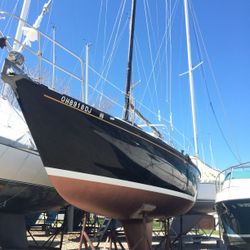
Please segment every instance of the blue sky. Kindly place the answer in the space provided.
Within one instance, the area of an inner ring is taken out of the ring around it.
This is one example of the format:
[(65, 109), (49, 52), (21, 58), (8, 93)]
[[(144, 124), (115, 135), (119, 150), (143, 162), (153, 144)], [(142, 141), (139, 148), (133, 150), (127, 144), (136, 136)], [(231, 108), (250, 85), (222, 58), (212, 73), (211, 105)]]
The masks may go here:
[[(206, 162), (218, 168), (223, 169), (232, 165), (250, 160), (250, 152), (248, 144), (250, 140), (250, 114), (249, 110), (250, 100), (250, 1), (246, 0), (219, 0), (190, 0), (190, 22), (193, 62), (194, 67), (202, 60), (202, 67), (197, 68), (194, 72), (197, 117), (198, 139), (200, 156)], [(137, 106), (141, 101), (157, 114), (159, 109), (162, 116), (169, 120), (169, 112), (171, 107), (174, 126), (180, 130), (192, 140), (192, 130), (188, 81), (187, 75), (181, 76), (179, 75), (187, 70), (186, 46), (182, 0), (171, 0), (171, 7), (173, 11), (171, 40), (172, 54), (171, 71), (169, 64), (169, 51), (166, 59), (164, 48), (170, 49), (170, 41), (159, 50), (165, 31), (165, 5), (163, 0), (151, 1), (138, 0), (136, 26), (136, 43), (133, 72), (133, 82), (139, 82), (134, 91), (134, 95), (138, 101)], [(70, 0), (54, 0), (52, 8), (43, 21), (41, 29), (52, 36), (52, 25), (56, 26), (56, 35), (58, 41), (76, 53), (84, 57), (84, 44), (91, 43), (89, 54), (89, 64), (101, 73), (107, 64), (107, 59), (110, 54), (114, 53), (109, 71), (104, 71), (105, 76), (120, 89), (124, 90), (126, 73), (128, 30), (128, 17), (130, 13), (130, 0), (125, 3), (122, 18), (117, 20), (118, 33), (112, 33), (112, 28), (115, 22), (122, 1), (110, 0)], [(123, 100), (122, 95), (102, 81), (98, 81), (90, 72), (90, 84), (97, 86), (99, 90), (122, 104)], [(32, 0), (29, 22), (32, 24), (42, 8), (45, 0)], [(3, 0), (0, 5), (1, 10), (12, 10), (17, 1)], [(100, 98), (94, 95), (89, 97), (92, 103), (101, 102)], [(112, 107), (110, 111), (121, 117), (121, 111)], [(111, 44), (116, 39), (118, 45), (112, 50)], [(164, 121), (158, 121), (149, 114), (150, 118), (155, 123), (161, 123)], [(72, 62), (65, 60), (65, 66), (72, 67)], [(16, 12), (18, 15), (22, 1), (19, 1)], [(201, 49), (199, 54), (197, 48), (197, 40), (200, 45)], [(152, 66), (155, 62), (155, 70), (152, 74)], [(148, 41), (148, 33), (150, 37), (150, 47)], [(60, 51), (56, 58), (60, 60)], [(145, 28), (147, 21), (149, 29)], [(145, 11), (148, 15), (145, 20)]]

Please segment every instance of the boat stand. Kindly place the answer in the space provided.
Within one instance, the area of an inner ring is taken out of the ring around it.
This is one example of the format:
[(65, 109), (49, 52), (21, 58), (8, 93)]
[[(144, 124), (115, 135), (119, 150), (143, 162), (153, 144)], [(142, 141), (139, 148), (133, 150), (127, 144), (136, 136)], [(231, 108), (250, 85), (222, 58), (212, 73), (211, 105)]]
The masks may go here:
[(163, 221), (164, 225), (163, 231), (164, 235), (160, 242), (159, 241), (159, 245), (155, 246), (154, 250), (172, 250), (172, 247), (170, 235), (170, 227), (171, 221), (170, 223), (171, 219), (169, 218)]
[[(62, 247), (64, 235), (67, 230), (67, 211), (65, 208), (64, 210), (59, 213), (64, 215), (64, 217), (63, 222), (61, 226), (59, 227), (58, 228), (57, 221), (55, 221), (56, 227), (53, 227), (49, 228), (43, 224), (42, 226), (42, 230), (46, 229), (45, 230), (45, 235), (50, 235), (46, 241), (41, 244), (36, 240), (34, 236), (31, 232), (32, 231), (31, 229), (27, 230), (28, 234), (31, 237), (32, 241), (30, 242), (35, 244), (33, 245), (29, 244), (30, 246), (31, 247), (35, 249), (62, 249)], [(53, 247), (53, 244), (55, 244), (56, 237), (60, 235), (59, 247)]]
[(86, 213), (83, 219), (82, 226), (83, 224), (80, 239), (79, 250), (81, 249), (83, 242), (86, 250), (88, 247), (92, 250), (93, 250), (97, 249), (100, 243), (105, 241), (103, 240), (106, 239), (105, 244), (102, 248), (103, 249), (112, 249), (112, 245), (116, 249), (118, 249), (119, 244), (120, 248), (121, 249), (125, 250), (124, 246), (123, 246), (119, 236), (119, 232), (117, 231), (117, 227), (121, 225), (114, 219), (105, 218), (102, 225), (99, 224), (99, 229), (96, 233), (95, 231), (93, 235), (94, 242), (98, 242), (97, 243), (95, 247), (94, 244), (91, 240), (87, 232), (88, 231), (89, 221), (88, 217), (89, 215), (90, 214)]
[[(107, 237), (104, 248), (102, 249), (106, 249), (106, 246), (108, 242), (109, 244), (109, 248), (107, 249), (111, 250), (113, 245), (114, 245), (115, 249), (120, 249), (125, 250), (124, 246), (123, 246), (121, 241), (118, 236), (119, 236), (116, 228), (114, 227), (111, 228), (111, 229), (107, 231)], [(119, 244), (120, 248), (118, 248), (117, 244), (118, 246)]]
[[(47, 241), (40, 245), (36, 240), (29, 230), (28, 231), (29, 236), (32, 238), (32, 243), (33, 241), (35, 245), (33, 246), (32, 247), (36, 249), (62, 249), (63, 240), (64, 234), (64, 229), (63, 231), (60, 227), (54, 234), (49, 237)], [(60, 233), (60, 240), (59, 247), (52, 247), (53, 243), (54, 243), (56, 238)]]
[(89, 245), (91, 249), (91, 250), (95, 250), (95, 248), (93, 244), (85, 230), (87, 221), (87, 213), (85, 213), (83, 217), (82, 224), (82, 229), (80, 239), (79, 248), (77, 249), (81, 250), (82, 248), (82, 244), (84, 241), (85, 249), (89, 248), (88, 247), (88, 243)]

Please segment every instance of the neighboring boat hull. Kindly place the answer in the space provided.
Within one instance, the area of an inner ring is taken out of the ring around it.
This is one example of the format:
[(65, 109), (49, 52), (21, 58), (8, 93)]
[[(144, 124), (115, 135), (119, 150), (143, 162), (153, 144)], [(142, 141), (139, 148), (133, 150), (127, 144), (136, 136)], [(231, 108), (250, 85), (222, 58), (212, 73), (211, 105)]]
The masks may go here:
[(224, 240), (229, 249), (250, 249), (250, 227), (249, 223), (250, 219), (250, 197), (249, 199), (229, 200), (216, 203), (216, 209), (220, 218), (222, 225), (224, 230), (223, 235)]
[(219, 217), (223, 231), (223, 237), (226, 245), (228, 249), (232, 250), (241, 249), (250, 249), (250, 223), (249, 225), (250, 217), (250, 196), (249, 192), (250, 184), (250, 164), (243, 164), (224, 170), (218, 177), (218, 191), (216, 197), (216, 210), (219, 216)]
[(206, 214), (215, 212), (216, 187), (216, 178), (220, 172), (216, 169), (203, 162), (200, 158), (192, 156), (191, 155), (191, 159), (194, 164), (197, 165), (201, 173), (201, 176), (200, 181), (198, 185), (198, 192), (196, 201), (194, 205), (190, 211), (189, 210), (189, 214)]
[(207, 214), (215, 212), (215, 203), (216, 191), (216, 187), (215, 183), (211, 182), (203, 182), (198, 184), (198, 193), (196, 201), (194, 205), (190, 211), (188, 212), (191, 214)]
[(66, 202), (59, 196), (54, 188), (45, 186), (33, 185), (29, 183), (24, 183), (15, 181), (7, 180), (0, 179), (0, 212), (24, 214), (34, 213), (38, 212), (49, 211), (56, 211), (66, 205)]
[(56, 210), (66, 205), (66, 202), (60, 197), (51, 183), (43, 166), (39, 154), (28, 150), (17, 148), (2, 144), (0, 144), (0, 212), (16, 213), (25, 214), (43, 211)]

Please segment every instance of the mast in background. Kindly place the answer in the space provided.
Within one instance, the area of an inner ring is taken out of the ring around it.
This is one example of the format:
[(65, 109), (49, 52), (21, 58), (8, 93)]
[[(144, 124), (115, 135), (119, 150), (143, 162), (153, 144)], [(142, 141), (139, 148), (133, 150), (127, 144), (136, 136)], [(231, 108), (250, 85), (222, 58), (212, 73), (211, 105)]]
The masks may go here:
[(184, 0), (184, 10), (185, 18), (186, 38), (187, 47), (188, 67), (188, 72), (189, 78), (190, 92), (191, 104), (192, 114), (193, 134), (194, 140), (194, 144), (195, 156), (198, 156), (198, 151), (197, 136), (196, 117), (195, 105), (194, 86), (193, 77), (192, 70), (193, 72), (192, 63), (191, 50), (190, 39), (189, 24), (188, 5), (188, 0)]
[(125, 110), (123, 119), (126, 121), (130, 120), (129, 119), (130, 100), (131, 83), (132, 69), (133, 50), (134, 38), (135, 19), (136, 7), (136, 0), (132, 0), (131, 12), (130, 27), (129, 47), (128, 54), (128, 58), (127, 77), (126, 87), (125, 98), (125, 103), (124, 108)]
[(26, 21), (29, 10), (31, 0), (24, 0), (21, 12), (20, 17), (22, 20), (19, 20), (18, 26), (16, 31), (15, 40), (13, 45), (13, 49), (14, 51), (18, 51), (21, 43), (21, 40), (23, 32), (23, 28), (25, 24), (24, 22)]
[[(21, 45), (21, 41), (23, 32), (23, 27), (24, 27), (28, 14), (31, 0), (24, 0), (23, 3), (22, 9), (20, 15), (21, 20), (19, 20), (15, 36), (15, 40), (14, 41), (12, 50), (14, 51), (18, 51)], [(9, 94), (10, 88), (8, 84), (4, 83), (3, 82), (3, 87), (1, 93), (1, 95), (5, 97), (9, 96)]]

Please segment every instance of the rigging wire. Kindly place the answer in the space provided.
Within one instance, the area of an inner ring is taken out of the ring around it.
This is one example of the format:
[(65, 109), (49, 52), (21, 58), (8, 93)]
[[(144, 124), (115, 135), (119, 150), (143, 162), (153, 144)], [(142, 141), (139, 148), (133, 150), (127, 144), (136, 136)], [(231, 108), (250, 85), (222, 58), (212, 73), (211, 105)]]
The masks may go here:
[[(144, 78), (146, 79), (147, 77), (146, 71), (142, 54), (140, 47), (140, 45), (138, 43), (137, 36), (135, 39), (135, 61), (139, 64), (139, 62), (141, 63), (141, 67), (138, 65), (137, 70), (138, 72), (140, 68), (142, 68)], [(149, 87), (149, 81), (146, 81), (146, 85), (144, 89), (143, 98), (142, 96), (140, 103), (139, 101), (135, 101), (140, 104), (142, 103), (147, 90)], [(149, 98), (151, 103), (153, 103), (153, 93), (150, 91), (148, 91), (148, 96)], [(141, 104), (138, 108), (140, 109)]]
[[(152, 28), (152, 22), (150, 18), (150, 12), (148, 4), (149, 3), (145, 0), (144, 1), (144, 12), (146, 24), (147, 35), (148, 41), (149, 53), (150, 57), (151, 67), (154, 68), (153, 63), (153, 58), (152, 45), (150, 37), (151, 37), (150, 34), (149, 25), (150, 23)], [(155, 70), (153, 70), (152, 73), (153, 82), (155, 94), (156, 96), (156, 107), (158, 111), (159, 109), (159, 99), (158, 97), (156, 85)], [(151, 103), (154, 105), (155, 102)]]
[(104, 22), (103, 37), (103, 44), (104, 44), (103, 48), (103, 52), (102, 55), (103, 53), (102, 63), (102, 67), (104, 67), (105, 57), (106, 54), (108, 50), (109, 45), (108, 44), (105, 52), (105, 48), (106, 41), (107, 27), (107, 17), (108, 1), (106, 0), (104, 8), (105, 8), (104, 11), (105, 15), (104, 13)]
[[(13, 18), (10, 18), (7, 23), (5, 27), (4, 28), (3, 33), (6, 33), (8, 28), (9, 32), (12, 26), (12, 24)], [(18, 0), (15, 5), (11, 12), (12, 14), (16, 15), (16, 11), (19, 3), (19, 0)]]
[[(122, 1), (116, 16), (115, 20), (108, 43), (106, 51), (104, 53), (103, 58), (103, 62), (107, 61), (105, 62), (107, 63), (103, 63), (102, 69), (103, 68), (101, 75), (105, 74), (107, 76), (109, 72), (111, 66), (112, 60), (118, 45), (117, 42), (119, 39), (119, 29), (123, 30), (126, 28), (120, 28), (121, 26), (121, 19), (122, 19), (125, 8), (125, 5), (126, 1)], [(106, 59), (109, 49), (111, 45), (111, 41), (113, 40), (113, 44), (108, 58)], [(101, 80), (102, 79), (98, 79), (96, 83), (96, 87), (97, 86), (100, 84)], [(115, 34), (115, 30), (116, 28), (116, 32)], [(114, 39), (111, 38), (113, 38), (114, 35)], [(117, 29), (116, 27), (117, 25)]]
[[(108, 75), (111, 65), (113, 57), (118, 46), (118, 43), (119, 39), (122, 35), (124, 31), (126, 26), (126, 21), (123, 27), (122, 29), (121, 26), (121, 22), (122, 18), (125, 8), (125, 1), (124, 3), (121, 10), (121, 15), (118, 14), (117, 17), (120, 16), (119, 21), (118, 19), (116, 19), (111, 35), (109, 40), (108, 45), (106, 52), (104, 56), (104, 58), (107, 56), (108, 52), (108, 48), (110, 47), (112, 39), (113, 41), (113, 42), (112, 46), (111, 51), (107, 60), (106, 64), (104, 68), (104, 71), (106, 71), (106, 76)], [(117, 28), (117, 30), (115, 35), (114, 40), (112, 38), (114, 33), (115, 26), (118, 21)], [(119, 30), (121, 30), (121, 34), (119, 36)]]
[[(167, 37), (168, 31), (167, 33), (170, 24), (169, 22), (166, 24), (167, 28), (165, 30), (164, 35), (163, 33), (162, 39), (160, 43), (160, 45), (156, 54), (155, 60), (152, 66), (152, 68), (148, 78), (148, 81), (147, 81), (145, 89), (141, 99), (141, 103), (144, 100), (146, 92), (147, 89), (152, 76), (156, 66), (156, 63), (160, 55), (161, 50), (163, 46), (166, 35)], [(174, 6), (171, 14), (172, 17), (176, 14), (177, 4), (178, 1), (177, 1)]]
[[(112, 29), (111, 34), (107, 47), (105, 54), (103, 56), (103, 62), (105, 62), (105, 59), (108, 53), (108, 49), (111, 45), (112, 37), (115, 36), (115, 38), (113, 44), (111, 53), (109, 55), (108, 59), (106, 59), (107, 62), (101, 67), (103, 68), (101, 73), (99, 75), (103, 76), (104, 74), (107, 75), (103, 78), (106, 78), (109, 72), (109, 71), (113, 57), (115, 50), (117, 47), (117, 40), (119, 40), (118, 32), (120, 28), (121, 21), (122, 15), (124, 11), (124, 6), (126, 1), (123, 1), (120, 6)], [(97, 36), (99, 40), (100, 26), (101, 15), (102, 11), (100, 9), (99, 14), (98, 29)], [(99, 77), (95, 84), (94, 90), (95, 88), (96, 90), (101, 82), (102, 78)], [(99, 108), (101, 103), (102, 94), (99, 97), (99, 106), (98, 104)], [(104, 93), (103, 92), (103, 88), (101, 84), (101, 89), (100, 93)], [(114, 35), (116, 26), (118, 26), (116, 34)], [(84, 48), (83, 48), (80, 53), (82, 56), (84, 49)], [(76, 62), (73, 72), (76, 70)], [(70, 79), (69, 77), (67, 85), (69, 86), (69, 83)], [(126, 29), (124, 28), (122, 28), (122, 31)], [(108, 13), (105, 13), (105, 17), (107, 14)], [(101, 4), (101, 9), (103, 8)], [(117, 18), (120, 17), (120, 20)]]
[(157, 32), (156, 31), (157, 36), (156, 34), (157, 39), (155, 40), (159, 40), (160, 34), (160, 26), (159, 22), (160, 18), (158, 17), (160, 17), (159, 12), (159, 8), (161, 11), (161, 9), (158, 4), (158, 1), (156, 1), (155, 4), (156, 8), (155, 6), (156, 12), (155, 10), (156, 14), (156, 25), (154, 27), (152, 24), (151, 23), (152, 28), (155, 27), (156, 26)]
[[(121, 20), (124, 12), (125, 6), (126, 1), (123, 1), (120, 6), (116, 16), (115, 20), (107, 46), (106, 51), (103, 52), (103, 61), (102, 68), (105, 68), (102, 70), (103, 72), (104, 75), (104, 72), (109, 70), (110, 64), (110, 63), (112, 60), (114, 49), (115, 48), (119, 30), (121, 25)], [(104, 59), (107, 57), (112, 40), (114, 41), (113, 42), (111, 52), (109, 55), (108, 59)], [(107, 14), (108, 13), (105, 13), (105, 17)], [(113, 35), (115, 37), (113, 40)], [(107, 33), (106, 30), (104, 33)], [(116, 28), (116, 33), (115, 31)], [(116, 27), (117, 25), (117, 29)], [(106, 38), (106, 34), (105, 35)], [(105, 62), (106, 60), (106, 64)], [(107, 72), (106, 74), (108, 74)], [(106, 69), (107, 68), (109, 69)]]
[[(235, 153), (226, 136), (223, 130), (217, 115), (214, 108), (208, 86), (207, 81), (205, 75), (205, 71), (203, 66), (201, 63), (201, 71), (204, 82), (206, 93), (209, 101), (209, 105), (211, 109), (213, 115), (215, 119), (216, 123), (224, 141), (226, 144), (229, 150), (238, 162), (241, 163), (241, 160), (239, 154)], [(202, 60), (201, 51), (201, 46), (199, 42), (198, 35), (197, 36), (199, 30), (200, 32), (201, 38), (202, 36), (198, 23), (194, 10), (190, 5), (192, 17), (195, 37), (195, 41), (197, 45), (198, 51), (198, 56), (200, 61)], [(206, 52), (205, 45), (203, 39), (202, 40), (202, 44), (207, 56), (207, 50)]]
[[(99, 39), (100, 27), (101, 21), (102, 7), (103, 1), (100, 1), (101, 3), (99, 10), (98, 19), (97, 30), (96, 37), (95, 41), (96, 39), (96, 44), (99, 44)], [(94, 55), (94, 59), (96, 59), (97, 51), (97, 46), (95, 46)]]
[[(45, 33), (48, 34), (49, 32), (48, 33), (50, 26), (51, 28), (51, 18), (53, 10), (54, 2), (53, 0), (52, 1), (49, 8), (48, 13), (48, 19), (47, 24), (45, 29)], [(48, 44), (49, 43), (45, 44), (45, 42), (43, 46), (43, 51), (47, 48)]]
[[(110, 56), (107, 62), (106, 67), (107, 65), (106, 70), (106, 74), (105, 72), (105, 68), (102, 73), (106, 75), (104, 76), (107, 77), (109, 73), (109, 71), (111, 68), (112, 61), (115, 54), (118, 49), (118, 45), (120, 44), (121, 38), (122, 38), (124, 33), (125, 33), (127, 21), (122, 28), (120, 34), (117, 38), (116, 45), (115, 43), (113, 47), (112, 48), (112, 53), (111, 51)], [(102, 87), (102, 91), (103, 93), (103, 89)], [(101, 80), (100, 78), (99, 81)]]

